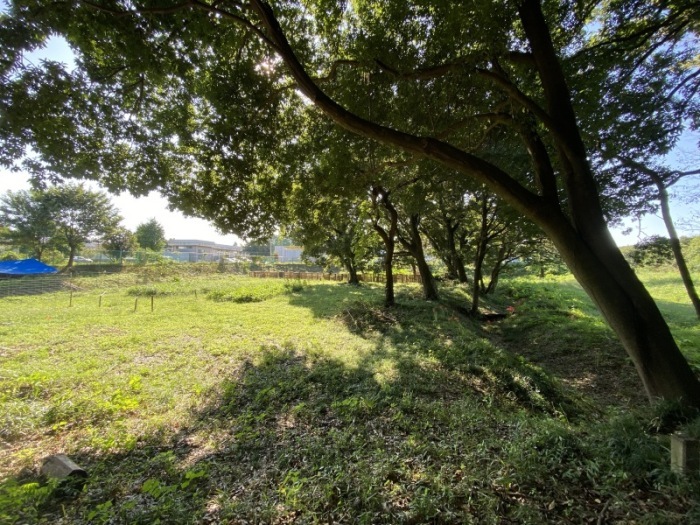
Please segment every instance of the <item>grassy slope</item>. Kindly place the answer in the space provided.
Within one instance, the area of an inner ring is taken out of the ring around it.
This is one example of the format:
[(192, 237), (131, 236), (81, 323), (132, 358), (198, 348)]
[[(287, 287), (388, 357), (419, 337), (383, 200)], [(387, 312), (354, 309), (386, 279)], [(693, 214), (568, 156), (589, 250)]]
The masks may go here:
[[(644, 432), (649, 417), (619, 414), (621, 407), (642, 404), (639, 383), (618, 345), (574, 283), (515, 280), (505, 283), (494, 307), (516, 309), (504, 322), (481, 325), (461, 316), (448, 304), (461, 300), (461, 291), (452, 290), (445, 304), (425, 303), (414, 286), (399, 287), (399, 309), (381, 308), (382, 288), (319, 283), (298, 287), (289, 283), (205, 275), (194, 278), (165, 277), (156, 283), (125, 275), (78, 281), (71, 308), (67, 293), (1, 299), (0, 346), (0, 473), (0, 522), (72, 522), (118, 523), (287, 522), (407, 523), (690, 522), (700, 516), (693, 494), (699, 489), (698, 479), (681, 482), (668, 472), (664, 441)], [(700, 334), (674, 284), (653, 283), (684, 348), (697, 365)], [(83, 489), (42, 483), (36, 475), (42, 456), (64, 451), (91, 474)]]

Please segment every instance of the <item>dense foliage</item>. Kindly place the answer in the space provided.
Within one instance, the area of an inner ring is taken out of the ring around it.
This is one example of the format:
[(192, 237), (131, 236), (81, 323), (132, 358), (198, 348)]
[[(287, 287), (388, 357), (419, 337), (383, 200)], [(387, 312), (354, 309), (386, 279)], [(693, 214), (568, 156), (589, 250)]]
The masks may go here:
[(137, 243), (141, 248), (148, 249), (155, 251), (161, 251), (166, 245), (165, 232), (163, 226), (154, 218), (151, 219), (137, 226), (134, 236)]
[(101, 240), (116, 230), (121, 219), (106, 194), (85, 189), (83, 185), (65, 184), (40, 190), (9, 192), (0, 198), (0, 221), (7, 225), (9, 231), (8, 236), (11, 243), (25, 249), (34, 257), (40, 260), (47, 249), (56, 249), (66, 252), (69, 268), (77, 252), (86, 242)]

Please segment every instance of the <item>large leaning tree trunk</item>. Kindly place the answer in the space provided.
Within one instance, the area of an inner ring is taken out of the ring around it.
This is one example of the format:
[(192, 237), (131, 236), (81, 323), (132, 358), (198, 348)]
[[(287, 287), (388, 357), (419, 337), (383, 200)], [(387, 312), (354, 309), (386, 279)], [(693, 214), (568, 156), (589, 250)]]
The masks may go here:
[(700, 407), (700, 383), (677, 346), (666, 323), (651, 296), (626, 262), (607, 229), (592, 171), (578, 126), (567, 84), (551, 39), (539, 0), (523, 0), (518, 7), (518, 14), (527, 39), (544, 96), (545, 108), (525, 95), (496, 69), (478, 71), (510, 95), (513, 102), (531, 112), (552, 138), (569, 209), (565, 214), (560, 207), (557, 184), (548, 153), (534, 132), (521, 138), (527, 145), (538, 180), (538, 193), (529, 190), (493, 163), (437, 139), (417, 136), (390, 128), (357, 116), (326, 95), (308, 74), (294, 53), (270, 6), (261, 0), (253, 0), (253, 4), (275, 49), (287, 66), (299, 89), (317, 108), (342, 127), (354, 133), (435, 161), (480, 181), (514, 208), (542, 228), (556, 246), (567, 265), (617, 334), (634, 364), (650, 400), (661, 398)]
[(676, 344), (668, 327), (657, 306), (618, 249), (607, 227), (587, 153), (577, 123), (569, 91), (562, 71), (538, 0), (525, 0), (518, 11), (530, 44), (545, 96), (549, 123), (563, 170), (563, 178), (569, 205), (570, 223), (564, 215), (549, 209), (546, 217), (539, 217), (537, 222), (554, 243), (573, 274), (597, 305), (612, 328), (617, 333), (631, 358), (650, 398), (679, 399), (696, 406), (700, 406), (700, 384)]

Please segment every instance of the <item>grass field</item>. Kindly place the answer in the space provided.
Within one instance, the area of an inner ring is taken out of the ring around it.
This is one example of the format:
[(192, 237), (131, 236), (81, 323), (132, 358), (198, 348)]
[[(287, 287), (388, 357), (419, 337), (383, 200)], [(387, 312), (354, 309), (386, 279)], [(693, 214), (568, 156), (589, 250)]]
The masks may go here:
[[(464, 317), (456, 307), (468, 297), (460, 288), (443, 286), (443, 302), (425, 303), (414, 285), (398, 286), (398, 308), (382, 308), (382, 286), (259, 280), (216, 274), (176, 275), (163, 274), (87, 277), (71, 282), (71, 291), (0, 299), (0, 523), (699, 523), (698, 477), (680, 478), (668, 470), (667, 440), (657, 431), (672, 407), (647, 408), (631, 363), (572, 279), (509, 279), (487, 306), (512, 313), (502, 322), (483, 323)], [(700, 329), (673, 273), (643, 275), (669, 319), (675, 335), (694, 366), (700, 366)], [(43, 457), (63, 452), (90, 473), (85, 484), (42, 479), (38, 474)], [(700, 431), (697, 420), (687, 430)]]

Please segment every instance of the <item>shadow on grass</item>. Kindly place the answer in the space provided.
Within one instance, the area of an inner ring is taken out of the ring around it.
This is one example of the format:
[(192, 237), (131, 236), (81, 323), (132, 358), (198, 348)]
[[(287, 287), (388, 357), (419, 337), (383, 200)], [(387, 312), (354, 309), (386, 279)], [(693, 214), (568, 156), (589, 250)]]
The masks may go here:
[[(528, 404), (527, 395), (519, 390), (518, 378), (527, 378), (541, 394), (570, 417), (576, 413), (568, 400), (556, 398), (562, 392), (548, 374), (560, 379), (564, 384), (594, 401), (599, 407), (616, 406), (627, 407), (647, 403), (641, 383), (631, 362), (616, 337), (602, 320), (586, 295), (577, 285), (565, 286), (558, 283), (514, 282), (503, 283), (500, 294), (489, 299), (499, 311), (513, 310), (505, 320), (496, 322), (478, 322), (463, 315), (459, 306), (466, 299), (452, 290), (443, 290), (444, 302), (427, 303), (421, 299), (419, 287), (400, 287), (397, 294), (398, 307), (383, 308), (381, 290), (369, 295), (354, 297), (344, 296), (336, 290), (329, 290), (328, 295), (335, 298), (336, 317), (351, 331), (363, 337), (383, 341), (384, 346), (393, 348), (398, 356), (429, 356), (449, 368), (470, 370), (479, 367), (494, 371), (502, 377), (503, 390), (523, 403)], [(315, 298), (318, 290), (294, 296), (291, 303), (310, 309), (319, 317), (329, 317), (328, 306)]]
[[(501, 505), (509, 498), (506, 487), (484, 489), (500, 477), (484, 475), (501, 467), (490, 458), (518, 428), (516, 415), (497, 417), (502, 409), (485, 410), (469, 378), (443, 377), (454, 384), (444, 384), (435, 376), (422, 377), (409, 363), (399, 360), (397, 375), (409, 374), (390, 382), (376, 380), (374, 367), (363, 363), (354, 368), (312, 352), (302, 355), (293, 348), (263, 348), (256, 362), (245, 361), (216, 392), (211, 392), (209, 403), (194, 414), (191, 423), (175, 436), (150, 436), (129, 453), (97, 456), (75, 454), (74, 460), (89, 469), (91, 477), (83, 491), (67, 495), (65, 490), (55, 491), (40, 504), (16, 509), (23, 521), (54, 520), (67, 512), (71, 522), (150, 523), (287, 523), (292, 521), (354, 523), (462, 523)], [(471, 451), (480, 451), (474, 458), (482, 467), (476, 470), (461, 467)], [(528, 511), (537, 515), (545, 509), (547, 503), (534, 498)]]
[[(373, 368), (363, 365), (353, 368), (315, 353), (301, 354), (291, 347), (262, 348), (258, 359), (241, 364), (177, 434), (145, 437), (129, 454), (75, 455), (74, 459), (89, 470), (91, 476), (83, 491), (55, 490), (34, 508), (22, 506), (23, 522), (122, 523), (545, 523), (584, 520), (634, 518), (634, 505), (644, 500), (643, 512), (668, 511), (669, 501), (644, 488), (644, 477), (605, 472), (595, 453), (569, 426), (555, 419), (519, 410), (475, 390), (474, 380), (456, 373), (442, 378), (455, 384), (446, 385), (435, 376), (402, 375), (409, 364), (398, 364), (400, 378), (388, 383), (376, 379)], [(615, 491), (623, 491), (630, 507), (610, 509), (606, 502), (615, 498)], [(657, 455), (662, 446), (649, 439), (640, 441)], [(670, 506), (681, 511), (687, 501), (679, 499)], [(620, 446), (631, 447), (621, 438)]]
[[(295, 295), (290, 301), (323, 317), (331, 316), (376, 344), (351, 367), (320, 349), (300, 350), (290, 345), (262, 347), (256, 356), (232, 369), (227, 379), (206, 395), (207, 403), (194, 411), (178, 432), (143, 436), (128, 453), (73, 454), (73, 459), (91, 473), (84, 490), (73, 492), (43, 487), (26, 488), (32, 477), (6, 482), (1, 517), (9, 522), (136, 523), (541, 523), (575, 521), (632, 520), (650, 512), (685, 511), (686, 501), (653, 496), (642, 480), (624, 471), (607, 473), (594, 452), (571, 428), (565, 417), (575, 417), (580, 409), (541, 369), (498, 348), (476, 325), (442, 304), (414, 301), (411, 290), (399, 296), (400, 307), (388, 310), (379, 307), (378, 294), (340, 288)], [(624, 508), (609, 505), (618, 490), (631, 504)], [(317, 300), (316, 292), (326, 295), (322, 307)], [(649, 447), (663, 448), (651, 439)], [(636, 450), (624, 440), (625, 449)]]

